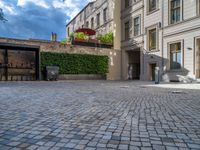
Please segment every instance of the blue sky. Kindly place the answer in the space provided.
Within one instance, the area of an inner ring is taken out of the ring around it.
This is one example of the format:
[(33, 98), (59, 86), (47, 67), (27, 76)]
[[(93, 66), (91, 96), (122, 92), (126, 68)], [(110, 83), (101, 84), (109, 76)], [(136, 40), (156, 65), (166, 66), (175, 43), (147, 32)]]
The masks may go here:
[(58, 40), (64, 39), (66, 35), (66, 31), (65, 27), (66, 23), (78, 13), (90, 0), (34, 0), (0, 0), (0, 6), (3, 10), (5, 17), (8, 21), (4, 23), (0, 21), (0, 37), (18, 38), (25, 39), (33, 38), (34, 39), (44, 39), (49, 40), (50, 38), (51, 32), (55, 32), (58, 36)]

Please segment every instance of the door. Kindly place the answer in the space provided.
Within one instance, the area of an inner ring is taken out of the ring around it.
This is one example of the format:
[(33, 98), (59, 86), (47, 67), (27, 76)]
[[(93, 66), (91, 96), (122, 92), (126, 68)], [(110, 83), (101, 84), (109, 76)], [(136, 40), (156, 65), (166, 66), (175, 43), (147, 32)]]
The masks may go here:
[(11, 80), (18, 81), (29, 81), (36, 80), (35, 77), (36, 79), (35, 72), (36, 74), (35, 67), (35, 52), (33, 51), (27, 51), (13, 50), (9, 50), (8, 53), (8, 80), (13, 81)]
[(4, 49), (6, 50), (1, 49), (0, 52), (0, 80), (3, 81), (29, 81), (36, 80), (36, 66), (35, 61), (36, 63), (36, 58), (35, 51), (26, 51), (14, 50)]
[(134, 63), (133, 66), (133, 79), (139, 80), (140, 76), (140, 64), (138, 63)]
[[(139, 80), (140, 78), (140, 50), (131, 50), (133, 51), (128, 51), (128, 59), (129, 65), (128, 70), (129, 78), (130, 76), (132, 77), (128, 79), (135, 80)], [(131, 71), (130, 69), (131, 67)]]
[(155, 81), (155, 74), (156, 64), (151, 64), (149, 65), (150, 67), (150, 79), (151, 81)]

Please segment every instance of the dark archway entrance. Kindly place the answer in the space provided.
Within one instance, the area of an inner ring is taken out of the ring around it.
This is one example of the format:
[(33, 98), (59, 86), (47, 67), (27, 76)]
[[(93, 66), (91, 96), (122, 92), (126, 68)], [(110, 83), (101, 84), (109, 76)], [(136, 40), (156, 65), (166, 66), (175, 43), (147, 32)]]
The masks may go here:
[(20, 45), (6, 44), (0, 43), (0, 81), (30, 81), (39, 80), (39, 47), (34, 46)]
[(131, 74), (131, 78), (129, 77), (130, 80), (139, 80), (140, 78), (140, 49), (136, 49), (138, 50), (131, 51), (127, 51), (128, 53), (128, 73), (130, 77), (130, 73)]

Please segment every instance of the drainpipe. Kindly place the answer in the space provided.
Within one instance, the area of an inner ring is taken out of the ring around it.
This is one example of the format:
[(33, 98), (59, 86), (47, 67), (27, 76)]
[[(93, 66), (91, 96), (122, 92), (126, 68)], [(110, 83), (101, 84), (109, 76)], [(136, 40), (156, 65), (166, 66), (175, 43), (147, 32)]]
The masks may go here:
[(143, 57), (142, 68), (143, 75), (142, 76), (144, 81), (144, 68), (145, 64), (144, 63), (145, 60), (144, 55), (145, 57), (144, 52), (144, 41), (145, 31), (144, 22), (145, 24), (144, 14), (145, 8), (144, 4), (144, 0), (142, 1), (143, 3), (143, 11), (142, 15), (143, 19), (143, 26), (142, 24), (143, 32), (142, 41), (143, 43), (142, 56)]
[(162, 2), (162, 25), (160, 26), (162, 26), (161, 30), (162, 28), (162, 76), (164, 72), (164, 38), (163, 40), (164, 36), (164, 1), (160, 1)]

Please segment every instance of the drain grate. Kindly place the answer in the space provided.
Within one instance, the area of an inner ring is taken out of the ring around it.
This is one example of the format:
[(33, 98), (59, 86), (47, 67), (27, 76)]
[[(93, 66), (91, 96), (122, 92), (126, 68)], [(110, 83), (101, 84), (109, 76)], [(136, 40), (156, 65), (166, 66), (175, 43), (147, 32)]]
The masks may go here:
[(182, 91), (172, 91), (172, 94), (186, 94)]
[(125, 89), (129, 88), (129, 86), (120, 86), (120, 88), (124, 88)]

